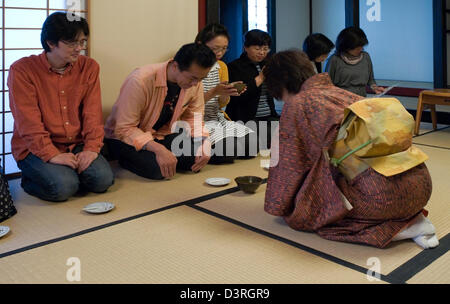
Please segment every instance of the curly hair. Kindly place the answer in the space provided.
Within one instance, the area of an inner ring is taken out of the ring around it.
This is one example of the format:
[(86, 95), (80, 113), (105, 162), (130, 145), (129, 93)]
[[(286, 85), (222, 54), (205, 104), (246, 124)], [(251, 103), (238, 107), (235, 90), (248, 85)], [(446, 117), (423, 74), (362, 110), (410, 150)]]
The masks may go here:
[(277, 99), (281, 99), (285, 90), (291, 94), (297, 94), (301, 89), (304, 82), (315, 74), (315, 72), (311, 62), (305, 53), (296, 49), (292, 49), (277, 53), (270, 58), (265, 66), (263, 71), (267, 88), (270, 94)]

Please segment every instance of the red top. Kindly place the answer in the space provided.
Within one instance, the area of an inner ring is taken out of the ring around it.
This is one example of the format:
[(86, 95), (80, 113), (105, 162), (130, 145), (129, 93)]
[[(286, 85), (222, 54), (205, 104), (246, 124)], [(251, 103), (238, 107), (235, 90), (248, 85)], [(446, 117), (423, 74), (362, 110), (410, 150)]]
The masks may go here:
[(20, 59), (11, 66), (8, 79), (10, 106), (14, 119), (14, 131), (11, 144), (13, 156), (17, 162), (23, 159), (31, 152), (45, 162), (61, 153), (70, 152), (77, 144), (84, 143), (84, 151), (92, 151), (98, 153), (103, 145), (103, 139), (104, 135), (98, 62), (85, 56), (80, 56), (76, 62), (68, 66), (63, 74), (53, 72), (44, 52), (38, 56), (34, 55)]

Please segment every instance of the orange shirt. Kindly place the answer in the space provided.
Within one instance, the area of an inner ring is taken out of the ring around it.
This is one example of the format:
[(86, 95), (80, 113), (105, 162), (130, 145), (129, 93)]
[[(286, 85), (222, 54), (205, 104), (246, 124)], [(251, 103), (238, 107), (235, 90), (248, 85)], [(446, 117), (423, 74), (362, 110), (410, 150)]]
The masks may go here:
[(96, 61), (86, 56), (80, 56), (74, 64), (67, 67), (66, 71), (62, 75), (52, 71), (44, 51), (41, 55), (22, 58), (11, 65), (8, 80), (10, 108), (14, 118), (14, 132), (11, 142), (12, 153), (17, 162), (23, 159), (31, 152), (46, 162), (58, 154), (71, 151), (77, 144), (84, 143), (84, 151), (91, 151), (99, 153), (103, 145), (103, 138), (104, 134), (100, 88), (99, 72), (100, 68)]
[(104, 135), (99, 74), (99, 66), (95, 60), (81, 55), (73, 65), (69, 65), (62, 75), (52, 71), (44, 51), (41, 55), (22, 58), (11, 65), (8, 81), (10, 100), (10, 106), (14, 119), (14, 131), (11, 143), (13, 156), (17, 162), (23, 159), (31, 152), (46, 162), (58, 154), (71, 151), (76, 144), (84, 143), (84, 151), (91, 151), (99, 153), (103, 144)]
[(119, 96), (105, 125), (105, 137), (121, 140), (127, 144), (135, 147), (137, 151), (141, 150), (146, 143), (155, 139), (161, 139), (168, 134), (173, 133), (171, 127), (176, 126), (176, 122), (180, 120), (185, 122), (189, 125), (192, 137), (197, 137), (208, 136), (208, 132), (204, 127), (203, 117), (204, 111), (204, 99), (203, 86), (201, 80), (197, 85), (187, 89), (181, 89), (178, 101), (175, 108), (171, 121), (158, 130), (154, 130), (153, 127), (160, 116), (168, 89), (167, 84), (167, 70), (168, 62), (147, 65), (134, 70), (126, 79), (121, 88)]

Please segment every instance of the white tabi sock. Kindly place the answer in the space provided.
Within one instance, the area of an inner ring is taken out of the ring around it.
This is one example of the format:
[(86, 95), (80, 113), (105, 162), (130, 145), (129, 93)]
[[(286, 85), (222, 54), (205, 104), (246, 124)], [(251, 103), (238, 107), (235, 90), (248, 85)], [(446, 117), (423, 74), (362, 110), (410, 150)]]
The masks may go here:
[(439, 242), (435, 234), (435, 228), (431, 221), (427, 218), (421, 213), (409, 224), (409, 226), (397, 234), (393, 239), (393, 241), (397, 241), (407, 239), (412, 239), (420, 246), (425, 249), (433, 248), (439, 245)]

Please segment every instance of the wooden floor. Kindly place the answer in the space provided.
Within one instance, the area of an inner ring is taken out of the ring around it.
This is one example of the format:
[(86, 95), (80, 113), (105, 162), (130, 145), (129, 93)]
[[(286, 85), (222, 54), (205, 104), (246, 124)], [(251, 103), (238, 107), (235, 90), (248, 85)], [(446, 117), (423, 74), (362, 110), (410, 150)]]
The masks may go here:
[[(239, 160), (234, 164), (219, 166), (209, 165), (197, 174), (178, 174), (174, 180), (159, 182), (145, 180), (121, 169), (113, 162), (117, 181), (107, 193), (100, 195), (81, 195), (59, 204), (48, 203), (29, 196), (22, 191), (19, 180), (9, 181), (18, 214), (0, 224), (11, 227), (11, 232), (0, 239), (0, 283), (71, 283), (74, 265), (78, 267), (80, 283), (222, 284), (294, 284), (327, 283), (388, 284), (397, 283), (450, 283), (450, 211), (450, 127), (441, 126), (434, 132), (429, 124), (423, 123), (420, 135), (414, 138), (414, 143), (430, 156), (428, 165), (433, 181), (433, 193), (427, 208), (431, 220), (436, 227), (440, 246), (432, 250), (423, 250), (410, 240), (397, 242), (385, 249), (325, 240), (314, 234), (291, 230), (281, 219), (268, 215), (263, 211), (265, 184), (254, 194), (246, 194), (238, 190), (233, 180), (238, 175), (255, 175), (266, 178), (268, 173), (261, 166), (262, 157), (250, 160)], [(96, 201), (112, 201), (117, 208), (106, 214), (92, 215), (81, 211), (82, 207)], [(203, 183), (208, 177), (227, 177), (233, 181), (227, 186), (216, 188)], [(378, 280), (367, 276), (372, 273)]]

